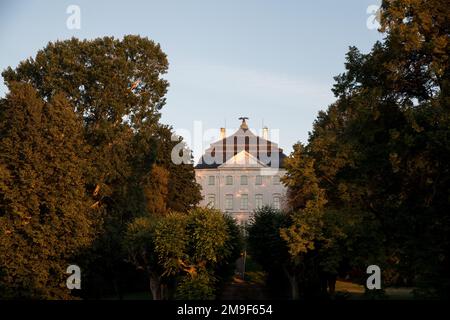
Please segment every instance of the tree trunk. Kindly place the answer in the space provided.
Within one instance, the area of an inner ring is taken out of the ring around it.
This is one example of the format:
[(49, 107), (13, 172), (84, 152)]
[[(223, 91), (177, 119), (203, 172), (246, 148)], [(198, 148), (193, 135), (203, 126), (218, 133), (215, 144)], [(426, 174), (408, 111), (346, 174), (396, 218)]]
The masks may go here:
[(335, 294), (335, 290), (337, 277), (333, 275), (332, 278), (331, 276), (328, 282), (329, 289), (329, 293), (330, 295), (334, 295)]
[(291, 294), (292, 300), (298, 300), (299, 298), (299, 287), (296, 274), (294, 273), (296, 272), (291, 273), (288, 271), (286, 267), (282, 268), (284, 269), (285, 273), (288, 278), (290, 284), (291, 290)]
[(168, 288), (166, 284), (161, 284), (161, 299), (164, 300), (169, 300), (169, 295)]
[(123, 296), (122, 291), (118, 282), (118, 277), (117, 279), (116, 275), (113, 275), (113, 279), (112, 282), (114, 290), (119, 300), (123, 300)]
[(289, 279), (291, 287), (291, 291), (292, 299), (294, 300), (298, 300), (299, 298), (299, 289), (296, 275), (291, 275), (293, 276), (289, 276)]
[(161, 292), (161, 282), (159, 277), (154, 275), (150, 275), (150, 288), (152, 295), (153, 300), (160, 300), (162, 299)]

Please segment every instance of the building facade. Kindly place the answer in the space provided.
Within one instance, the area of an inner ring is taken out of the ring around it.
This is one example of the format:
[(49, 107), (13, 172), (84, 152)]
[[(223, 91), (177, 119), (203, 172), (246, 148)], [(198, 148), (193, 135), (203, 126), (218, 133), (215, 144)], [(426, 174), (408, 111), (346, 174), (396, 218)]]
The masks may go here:
[(220, 139), (207, 149), (195, 167), (196, 179), (201, 186), (203, 199), (199, 205), (212, 207), (228, 213), (234, 217), (241, 223), (247, 222), (255, 210), (263, 206), (271, 206), (277, 209), (285, 207), (286, 187), (279, 181), (285, 173), (283, 162), (286, 156), (277, 144), (268, 139), (268, 129), (264, 128), (262, 137), (257, 136), (247, 127), (246, 118), (240, 118), (242, 122), (239, 129), (227, 138), (225, 128), (221, 128)]

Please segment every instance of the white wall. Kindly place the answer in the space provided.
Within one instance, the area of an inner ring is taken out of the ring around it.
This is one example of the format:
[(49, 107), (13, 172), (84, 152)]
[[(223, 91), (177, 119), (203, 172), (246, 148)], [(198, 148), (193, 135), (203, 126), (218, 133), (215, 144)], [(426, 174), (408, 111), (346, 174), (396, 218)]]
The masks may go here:
[[(196, 169), (196, 180), (201, 185), (203, 199), (200, 203), (201, 206), (206, 206), (208, 203), (208, 194), (215, 194), (215, 207), (221, 211), (230, 213), (241, 222), (247, 221), (255, 209), (255, 194), (263, 194), (263, 205), (273, 205), (273, 198), (275, 194), (280, 194), (280, 206), (283, 207), (285, 202), (286, 190), (285, 186), (281, 182), (278, 184), (273, 184), (273, 175), (277, 175), (281, 177), (285, 174), (285, 169), (255, 168), (219, 168), (215, 169)], [(225, 205), (225, 197), (228, 193), (233, 195), (233, 210), (226, 210)], [(241, 194), (248, 194), (248, 210), (241, 210)], [(241, 176), (245, 174), (248, 178), (248, 185), (241, 185)], [(226, 185), (226, 176), (233, 176), (233, 185)], [(262, 185), (256, 185), (256, 175), (262, 175)], [(215, 185), (209, 185), (209, 176), (215, 176)]]

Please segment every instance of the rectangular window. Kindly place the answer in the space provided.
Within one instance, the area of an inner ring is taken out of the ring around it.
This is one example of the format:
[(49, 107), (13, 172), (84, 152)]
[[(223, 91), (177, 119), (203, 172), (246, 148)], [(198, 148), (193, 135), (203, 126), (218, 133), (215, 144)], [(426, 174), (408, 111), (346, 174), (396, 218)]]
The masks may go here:
[(208, 179), (209, 177), (208, 181), (208, 185), (215, 185), (215, 176), (209, 176)]
[(279, 194), (275, 194), (273, 197), (273, 208), (279, 210), (280, 208), (280, 196)]
[(273, 176), (273, 184), (275, 185), (279, 185), (280, 183), (280, 177), (278, 175), (274, 175), (276, 176)]
[(233, 210), (233, 195), (231, 194), (227, 194), (225, 197), (225, 210)]
[(248, 194), (242, 194), (241, 197), (241, 209), (244, 210), (248, 210)]
[(233, 185), (233, 177), (231, 176), (227, 176), (226, 179), (226, 185)]
[(255, 195), (255, 208), (258, 209), (262, 208), (263, 204), (263, 196), (262, 194), (259, 194)]
[(207, 205), (212, 208), (215, 208), (215, 195), (213, 194), (209, 194), (207, 197)]
[(246, 175), (242, 175), (244, 176), (241, 176), (241, 185), (247, 185), (248, 183), (248, 177)]
[(262, 185), (262, 176), (258, 175), (256, 177), (255, 184), (258, 185)]

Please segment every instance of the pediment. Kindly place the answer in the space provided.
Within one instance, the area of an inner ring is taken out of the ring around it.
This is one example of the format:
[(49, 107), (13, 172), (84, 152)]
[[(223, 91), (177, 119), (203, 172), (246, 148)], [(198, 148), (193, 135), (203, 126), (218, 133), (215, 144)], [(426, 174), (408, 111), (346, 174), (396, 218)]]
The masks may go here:
[(268, 167), (265, 165), (254, 156), (246, 151), (244, 150), (231, 157), (228, 161), (218, 167), (220, 168), (241, 167), (263, 168)]

